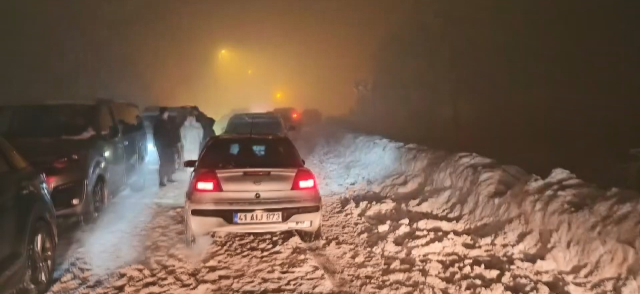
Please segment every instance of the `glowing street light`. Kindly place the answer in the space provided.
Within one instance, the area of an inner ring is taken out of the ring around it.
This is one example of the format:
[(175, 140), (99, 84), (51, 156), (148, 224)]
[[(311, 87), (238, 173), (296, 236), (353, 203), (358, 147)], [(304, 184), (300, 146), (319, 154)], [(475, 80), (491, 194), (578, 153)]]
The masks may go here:
[(248, 70), (248, 73), (249, 75), (252, 74), (253, 71), (252, 70)]
[(276, 102), (283, 102), (284, 100), (284, 94), (281, 92), (276, 92), (273, 99), (275, 103)]
[(224, 49), (220, 51), (219, 54), (219, 58), (223, 58), (223, 56), (227, 54), (227, 50)]

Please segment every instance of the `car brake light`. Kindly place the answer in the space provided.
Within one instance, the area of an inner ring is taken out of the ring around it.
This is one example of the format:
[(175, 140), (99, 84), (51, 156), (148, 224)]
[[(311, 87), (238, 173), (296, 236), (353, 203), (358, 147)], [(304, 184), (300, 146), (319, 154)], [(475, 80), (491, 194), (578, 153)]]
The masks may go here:
[(307, 179), (309, 180), (305, 180), (299, 181), (299, 187), (302, 188), (313, 188), (315, 185), (315, 180), (313, 179)]
[(45, 175), (43, 175), (44, 179), (45, 179), (45, 183), (48, 190), (50, 193), (53, 189), (55, 184), (55, 182), (54, 178), (48, 177)]
[(194, 190), (200, 192), (222, 192), (222, 188), (216, 173), (214, 172), (207, 172), (195, 176), (194, 183)]
[(305, 168), (300, 168), (297, 172), (294, 178), (293, 187), (292, 185), (292, 190), (300, 190), (311, 189), (316, 188), (316, 180), (314, 175), (310, 170)]
[(295, 120), (296, 119), (298, 118), (298, 114), (297, 113), (293, 113), (292, 116)]
[(211, 181), (200, 181), (196, 182), (196, 190), (203, 191), (213, 191), (214, 189), (217, 185), (215, 185), (215, 182)]

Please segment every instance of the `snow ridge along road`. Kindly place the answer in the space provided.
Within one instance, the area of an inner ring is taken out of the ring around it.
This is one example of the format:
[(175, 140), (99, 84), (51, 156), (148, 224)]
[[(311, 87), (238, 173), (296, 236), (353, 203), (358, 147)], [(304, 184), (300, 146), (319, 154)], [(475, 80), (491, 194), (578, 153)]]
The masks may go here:
[[(316, 173), (324, 199), (323, 241), (305, 245), (293, 233), (271, 234), (220, 234), (190, 250), (184, 248), (181, 205), (187, 173), (181, 175), (181, 182), (161, 191), (149, 190), (146, 197), (121, 196), (101, 220), (103, 227), (86, 228), (85, 236), (61, 270), (61, 280), (51, 289), (51, 293), (257, 293), (453, 293), (560, 292), (639, 293), (636, 281), (638, 273), (638, 198), (636, 194), (617, 190), (601, 191), (581, 181), (567, 171), (558, 169), (545, 179), (529, 175), (515, 167), (504, 166), (475, 154), (450, 154), (325, 127), (303, 132), (296, 141), (307, 164)], [(126, 243), (110, 242), (108, 247), (131, 249), (137, 255), (101, 265), (96, 243), (91, 236), (102, 232), (127, 237)], [(151, 207), (148, 216), (131, 219), (135, 224), (130, 226), (118, 224), (123, 214), (132, 214), (130, 201), (143, 202), (142, 207)]]

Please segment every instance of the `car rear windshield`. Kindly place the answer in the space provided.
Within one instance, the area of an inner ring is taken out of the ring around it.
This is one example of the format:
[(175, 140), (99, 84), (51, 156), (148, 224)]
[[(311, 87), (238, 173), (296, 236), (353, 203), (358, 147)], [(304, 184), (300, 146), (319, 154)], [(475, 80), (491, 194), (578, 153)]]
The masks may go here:
[(217, 138), (207, 146), (198, 162), (198, 168), (217, 169), (250, 168), (298, 168), (303, 166), (302, 161), (295, 147), (290, 140), (283, 138)]

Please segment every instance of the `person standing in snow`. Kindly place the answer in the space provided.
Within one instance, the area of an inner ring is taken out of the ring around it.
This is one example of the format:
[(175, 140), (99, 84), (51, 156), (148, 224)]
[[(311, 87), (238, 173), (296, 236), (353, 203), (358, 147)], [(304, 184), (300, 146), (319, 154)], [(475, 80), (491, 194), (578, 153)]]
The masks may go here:
[(204, 145), (210, 137), (215, 136), (215, 132), (213, 129), (215, 122), (214, 118), (209, 117), (201, 111), (199, 109), (197, 106), (193, 106), (193, 110), (195, 114), (196, 121), (200, 124), (203, 130), (203, 134), (200, 146), (201, 151)]
[(181, 135), (183, 147), (183, 156), (184, 160), (197, 160), (199, 155), (201, 142), (203, 137), (203, 129), (200, 123), (196, 122), (195, 114), (191, 114), (193, 115), (188, 116), (186, 120), (181, 128)]
[(172, 178), (172, 172), (175, 166), (175, 148), (171, 141), (171, 126), (168, 120), (169, 115), (167, 107), (161, 107), (159, 111), (159, 117), (156, 121), (153, 127), (153, 136), (158, 154), (160, 163), (159, 170), (159, 183), (160, 187), (166, 186), (166, 182), (175, 182)]
[(171, 172), (172, 175), (181, 167), (183, 162), (182, 159), (182, 142), (180, 132), (181, 125), (179, 124), (177, 116), (173, 115), (169, 115), (168, 119), (170, 130), (170, 143), (173, 147), (175, 160)]

